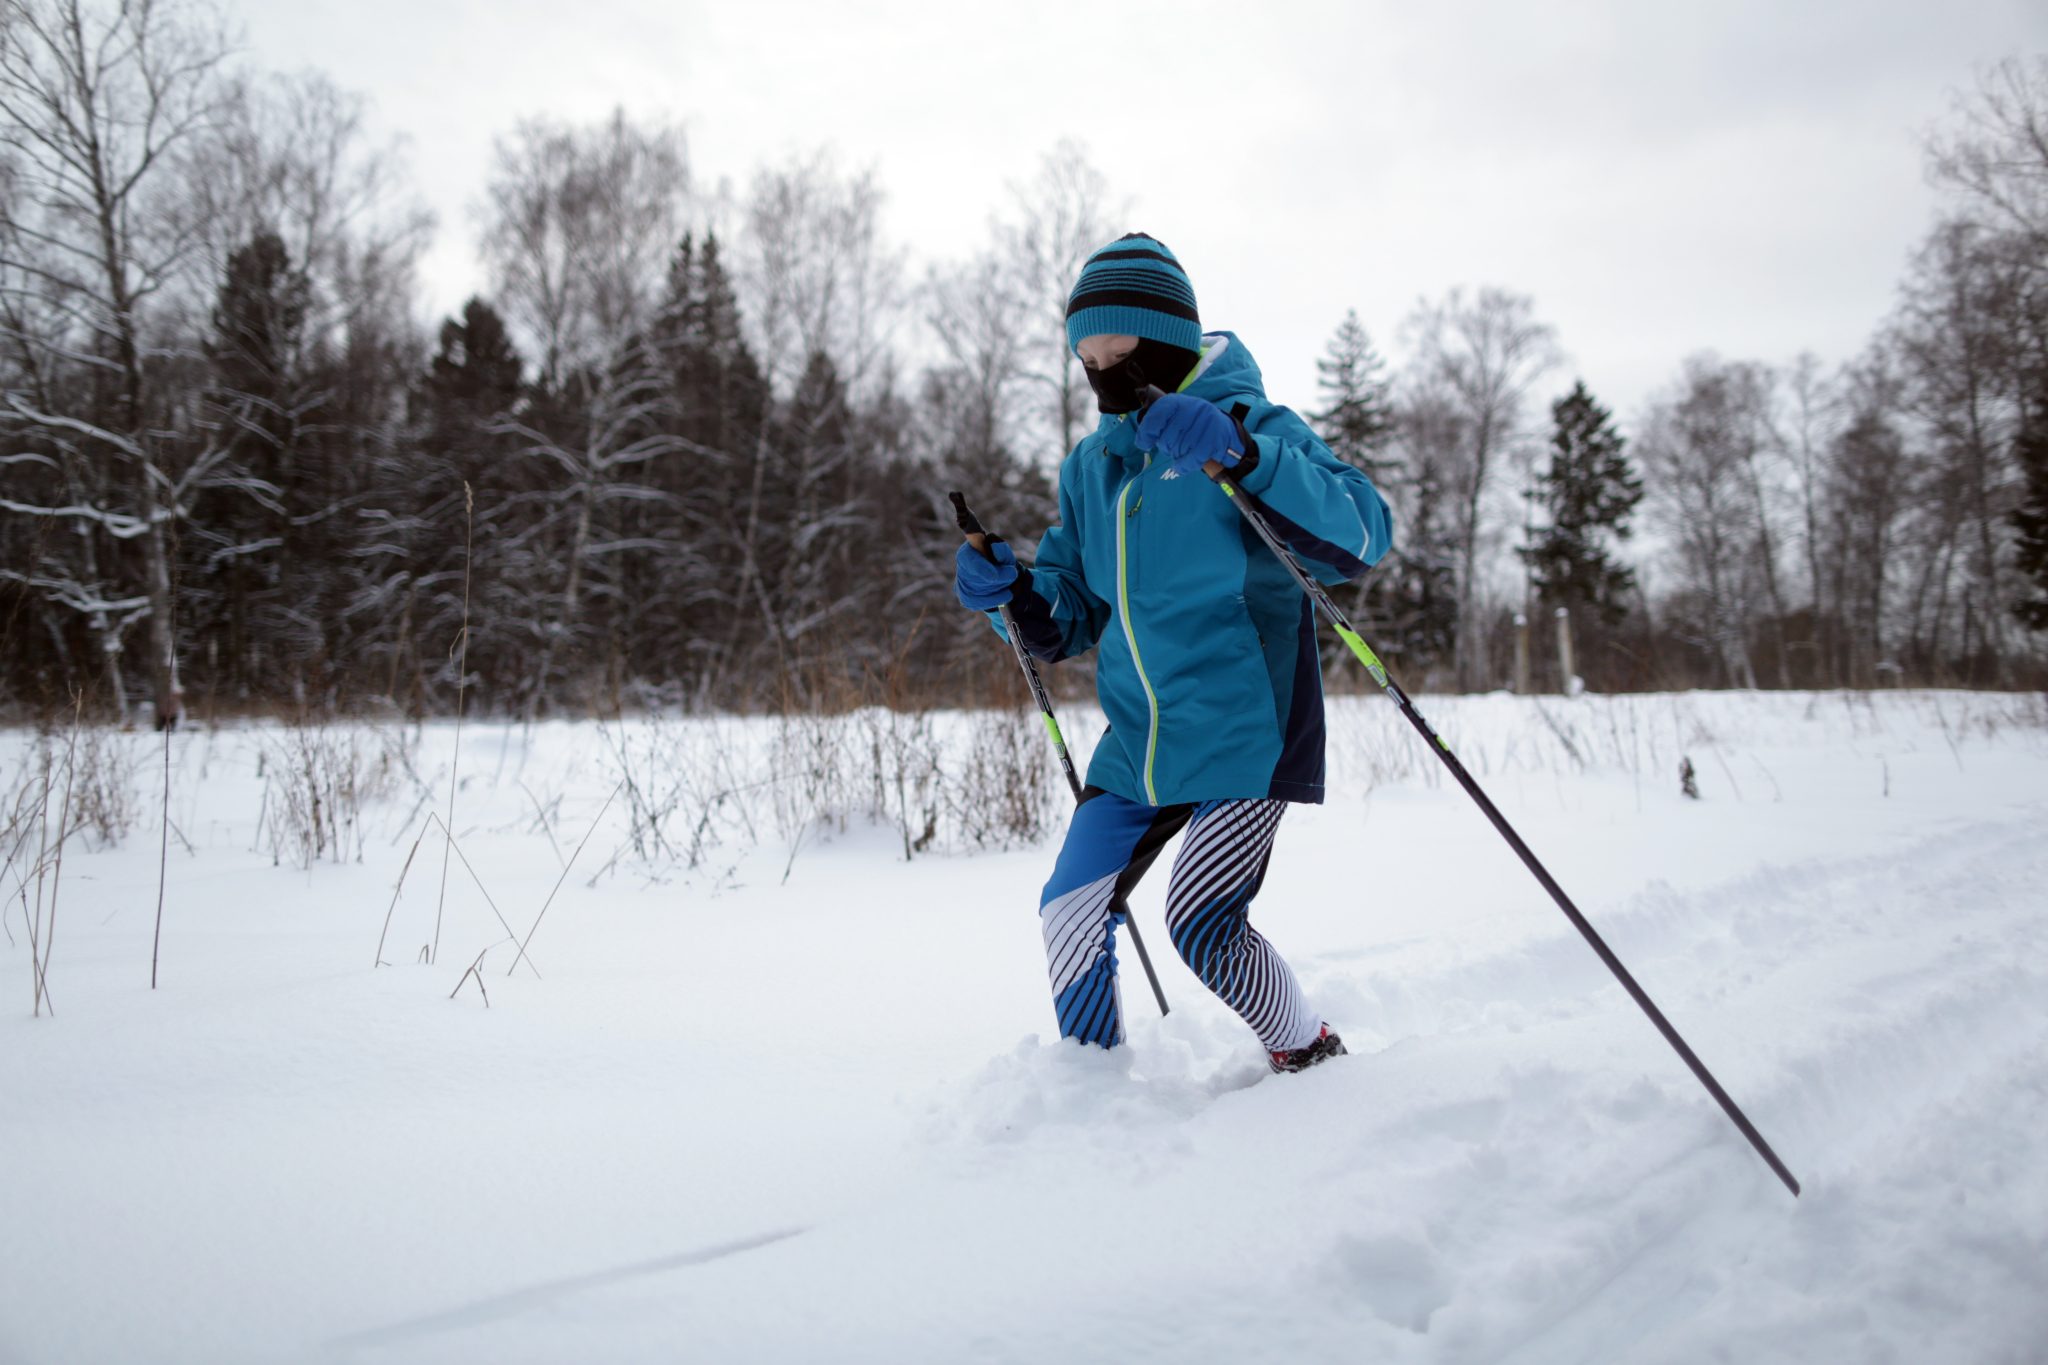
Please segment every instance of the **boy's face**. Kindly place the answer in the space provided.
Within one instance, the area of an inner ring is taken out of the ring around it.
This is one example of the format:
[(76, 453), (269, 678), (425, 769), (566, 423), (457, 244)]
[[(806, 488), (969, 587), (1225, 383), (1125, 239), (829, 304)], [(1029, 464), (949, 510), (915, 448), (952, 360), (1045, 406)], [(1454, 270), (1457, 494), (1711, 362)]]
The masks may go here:
[(1135, 336), (1114, 334), (1099, 334), (1082, 339), (1075, 348), (1086, 367), (1093, 370), (1107, 370), (1127, 358), (1136, 347), (1139, 339)]

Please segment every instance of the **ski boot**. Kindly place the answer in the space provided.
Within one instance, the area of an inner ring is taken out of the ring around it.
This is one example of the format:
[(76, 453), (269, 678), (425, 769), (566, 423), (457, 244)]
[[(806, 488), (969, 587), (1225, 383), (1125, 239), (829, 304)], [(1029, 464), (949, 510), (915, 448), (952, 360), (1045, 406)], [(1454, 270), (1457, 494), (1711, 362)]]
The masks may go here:
[(1301, 1048), (1269, 1052), (1269, 1063), (1274, 1073), (1298, 1072), (1339, 1055), (1344, 1055), (1348, 1052), (1340, 1038), (1325, 1022), (1317, 1038)]

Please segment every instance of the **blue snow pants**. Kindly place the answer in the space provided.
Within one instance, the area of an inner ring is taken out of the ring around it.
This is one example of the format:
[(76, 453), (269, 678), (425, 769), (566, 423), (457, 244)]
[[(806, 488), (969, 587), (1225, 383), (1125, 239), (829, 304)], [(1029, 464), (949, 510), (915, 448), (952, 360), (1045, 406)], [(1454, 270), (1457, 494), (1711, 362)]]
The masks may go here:
[(1153, 807), (1090, 787), (1077, 807), (1041, 902), (1040, 913), (1050, 984), (1061, 1035), (1109, 1048), (1123, 1040), (1122, 1015), (1114, 940), (1116, 927), (1128, 914), (1127, 897), (1170, 838), (1184, 828), (1188, 831), (1175, 859), (1167, 896), (1166, 923), (1175, 948), (1201, 981), (1246, 1021), (1269, 1051), (1296, 1049), (1315, 1039), (1321, 1026), (1286, 962), (1249, 923), (1249, 906), (1261, 885), (1285, 802), (1249, 799)]

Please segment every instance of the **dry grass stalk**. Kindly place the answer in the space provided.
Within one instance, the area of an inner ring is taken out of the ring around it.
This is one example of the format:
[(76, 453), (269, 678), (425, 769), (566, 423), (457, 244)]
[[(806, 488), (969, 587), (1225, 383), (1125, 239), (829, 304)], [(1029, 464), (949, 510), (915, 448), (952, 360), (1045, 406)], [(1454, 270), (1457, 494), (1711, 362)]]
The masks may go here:
[(38, 854), (32, 871), (35, 884), (33, 916), (28, 913), (25, 874), (23, 891), (24, 915), (31, 950), (32, 1014), (39, 1018), (46, 1007), (54, 1014), (47, 983), (49, 947), (54, 935), (55, 916), (61, 881), (62, 851), (70, 833), (69, 815), (73, 786), (78, 726), (77, 708), (64, 762), (65, 778), (59, 821), (53, 846), (48, 813), (54, 781), (54, 761), (46, 748), (41, 753), (42, 782), (33, 818), (38, 828)]
[(426, 832), (426, 826), (422, 825), (419, 835), (415, 839), (395, 884), (393, 896), (382, 929), (373, 967), (385, 965), (383, 954), (393, 913), (402, 890), (403, 883)]
[(564, 866), (558, 879), (524, 939), (520, 941), (514, 963), (507, 973), (508, 979), (526, 955), (527, 946), (566, 879), (575, 861), (594, 834), (625, 783), (623, 779), (616, 784), (585, 836)]
[(462, 624), (456, 647), (458, 653), (457, 706), (447, 817), (441, 823), (448, 840), (444, 853), (433, 945), (428, 961), (437, 959), (445, 898), (449, 850), (453, 848), (452, 826), (458, 781), (461, 738), (466, 690), (466, 663), (473, 550), (473, 521), (474, 499), (471, 486), (464, 480), (466, 522), (464, 587)]
[(479, 991), (487, 1008), (489, 1008), (488, 994), (481, 971), (481, 964), (489, 949), (488, 945), (476, 958), (458, 981), (448, 999), (453, 1000), (460, 990), (463, 984), (473, 976), (476, 980)]

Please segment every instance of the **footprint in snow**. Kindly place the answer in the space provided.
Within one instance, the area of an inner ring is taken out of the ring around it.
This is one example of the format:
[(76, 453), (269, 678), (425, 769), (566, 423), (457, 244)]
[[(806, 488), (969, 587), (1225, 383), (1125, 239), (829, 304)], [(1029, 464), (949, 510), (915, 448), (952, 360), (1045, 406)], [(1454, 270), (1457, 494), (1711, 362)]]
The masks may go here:
[(1341, 1291), (1361, 1298), (1376, 1316), (1390, 1324), (1417, 1333), (1427, 1333), (1432, 1315), (1451, 1300), (1451, 1282), (1436, 1252), (1422, 1235), (1389, 1231), (1376, 1233), (1347, 1235), (1337, 1238), (1327, 1262), (1341, 1281)]
[(1203, 1070), (1195, 1050), (1183, 1040), (1157, 1037), (1108, 1051), (1063, 1040), (1044, 1041), (1032, 1034), (1007, 1053), (993, 1058), (943, 1099), (932, 1115), (937, 1133), (1007, 1143), (1050, 1128), (1127, 1130), (1157, 1125), (1177, 1125), (1227, 1092), (1245, 1087), (1267, 1075), (1264, 1068), (1243, 1064)]

